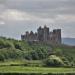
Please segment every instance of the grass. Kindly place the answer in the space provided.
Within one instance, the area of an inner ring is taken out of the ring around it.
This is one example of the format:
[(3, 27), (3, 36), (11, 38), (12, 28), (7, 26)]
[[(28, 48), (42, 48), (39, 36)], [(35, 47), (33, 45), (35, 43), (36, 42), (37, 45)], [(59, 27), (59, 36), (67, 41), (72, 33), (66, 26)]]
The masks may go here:
[(35, 66), (39, 67), (44, 65), (44, 63), (40, 60), (30, 60), (32, 61), (24, 60), (11, 60), (13, 61), (9, 60), (8, 61), (0, 62), (0, 66), (31, 66), (29, 67), (34, 66)]
[[(5, 61), (5, 62), (0, 62), (0, 75), (2, 74), (2, 75), (6, 74), (9, 75), (12, 74), (13, 75), (13, 74), (16, 75), (16, 74), (20, 74), (20, 75), (22, 74), (22, 75), (25, 75), (25, 74), (28, 75), (29, 74), (29, 75), (32, 75), (34, 73), (35, 75), (43, 75), (43, 74), (49, 74), (52, 75), (52, 74), (55, 74), (58, 75), (58, 74), (60, 75), (61, 74), (63, 75), (63, 74), (70, 73), (70, 74), (75, 74), (75, 68), (64, 68), (64, 67), (61, 67), (61, 68), (51, 68), (51, 67), (35, 67), (35, 66), (33, 66), (33, 64), (42, 64), (42, 62), (38, 60), (37, 61), (27, 61), (27, 60), (22, 60), (21, 62), (20, 60), (13, 60), (12, 62), (10, 59), (9, 61)], [(28, 64), (29, 65), (29, 67), (28, 66), (24, 66), (25, 64)], [(30, 63), (32, 66), (30, 66)], [(32, 66), (33, 66), (33, 67)]]
[(53, 73), (75, 73), (75, 68), (52, 68), (38, 67), (31, 67), (17, 66), (1, 66), (0, 69), (0, 73), (40, 73), (44, 74)]

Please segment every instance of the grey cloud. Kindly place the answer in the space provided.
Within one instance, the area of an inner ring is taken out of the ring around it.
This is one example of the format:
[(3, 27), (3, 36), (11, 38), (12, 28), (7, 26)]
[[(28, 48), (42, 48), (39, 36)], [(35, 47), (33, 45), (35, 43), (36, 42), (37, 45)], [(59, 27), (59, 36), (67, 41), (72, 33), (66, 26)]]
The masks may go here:
[(7, 1), (5, 0), (0, 0), (0, 4), (5, 3)]
[[(75, 23), (73, 17), (74, 19), (75, 15), (75, 0), (7, 0), (5, 1), (1, 0), (0, 3), (0, 16), (2, 12), (3, 13), (7, 10), (17, 10), (15, 11), (26, 13), (31, 16), (32, 16), (36, 17), (28, 21), (12, 21), (12, 20), (10, 21), (7, 19), (8, 15), (7, 14), (6, 20), (7, 18), (6, 22), (6, 24), (4, 25), (0, 25), (0, 32), (2, 32), (2, 34), (8, 36), (13, 37), (13, 36), (18, 38), (21, 34), (22, 33), (26, 31), (27, 30), (31, 30), (36, 31), (37, 27), (41, 26), (40, 25), (44, 26), (42, 25), (46, 24), (51, 28), (49, 29), (60, 28), (62, 29), (62, 36), (64, 37), (68, 37), (70, 36), (75, 37), (74, 35), (75, 35), (73, 32), (75, 32)], [(53, 20), (55, 21), (53, 23), (49, 22), (51, 18)], [(68, 18), (67, 17), (68, 15), (73, 16)], [(69, 31), (70, 27), (72, 30), (73, 31)], [(35, 18), (39, 18), (37, 19), (35, 21)], [(47, 22), (44, 20), (48, 20)], [(8, 17), (10, 18), (12, 16)], [(39, 20), (42, 19), (42, 21)], [(13, 14), (9, 14), (11, 15)], [(1, 20), (3, 20), (2, 18)], [(72, 20), (73, 19), (73, 22)]]
[(53, 17), (53, 18), (57, 16), (55, 15), (62, 14), (69, 14), (74, 15), (75, 13), (75, 9), (74, 11), (75, 7), (74, 9), (75, 5), (75, 0), (7, 0), (6, 7), (7, 5), (8, 9), (15, 9), (21, 11), (23, 11), (36, 16), (43, 17)]

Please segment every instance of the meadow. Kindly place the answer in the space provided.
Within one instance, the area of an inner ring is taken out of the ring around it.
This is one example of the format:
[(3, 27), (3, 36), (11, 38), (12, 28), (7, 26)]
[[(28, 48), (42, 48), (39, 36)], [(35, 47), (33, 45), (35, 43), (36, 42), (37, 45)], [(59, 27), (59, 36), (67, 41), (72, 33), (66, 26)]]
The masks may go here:
[(24, 60), (18, 61), (20, 60), (12, 60), (14, 61), (9, 60), (11, 61), (0, 62), (0, 75), (75, 75), (75, 68), (61, 67), (46, 67), (40, 66), (38, 67), (36, 66), (42, 64), (42, 61), (36, 60), (38, 61), (30, 61)]
[(75, 68), (55, 68), (41, 67), (32, 67), (18, 66), (0, 66), (0, 73), (7, 74), (7, 73), (12, 74), (16, 73), (17, 74), (33, 74), (31, 73), (36, 74), (60, 74), (58, 75), (63, 74), (75, 74)]

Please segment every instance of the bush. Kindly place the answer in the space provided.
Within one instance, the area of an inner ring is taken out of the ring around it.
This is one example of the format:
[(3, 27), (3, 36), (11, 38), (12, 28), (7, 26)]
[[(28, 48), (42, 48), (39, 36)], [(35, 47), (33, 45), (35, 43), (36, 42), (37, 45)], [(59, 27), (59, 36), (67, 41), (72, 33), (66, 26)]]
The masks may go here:
[(10, 41), (4, 39), (0, 39), (0, 49), (5, 48), (14, 48), (13, 42), (12, 44)]
[(15, 44), (14, 42), (14, 45), (16, 49), (20, 49), (21, 51), (21, 47), (20, 43), (16, 42)]
[(52, 56), (48, 56), (50, 57), (45, 61), (47, 66), (50, 67), (48, 66), (55, 67), (60, 67), (65, 65), (63, 61), (62, 61), (60, 57), (58, 57), (55, 55), (50, 55)]

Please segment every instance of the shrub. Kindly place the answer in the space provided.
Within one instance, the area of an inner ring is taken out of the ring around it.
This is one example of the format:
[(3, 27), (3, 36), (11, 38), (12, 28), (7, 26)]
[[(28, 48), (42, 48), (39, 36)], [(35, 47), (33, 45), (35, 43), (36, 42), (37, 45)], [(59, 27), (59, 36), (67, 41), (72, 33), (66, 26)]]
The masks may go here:
[(63, 61), (62, 61), (60, 57), (57, 57), (56, 55), (53, 55), (49, 56), (50, 57), (46, 60), (46, 64), (49, 68), (49, 66), (54, 67), (60, 67), (65, 65)]

